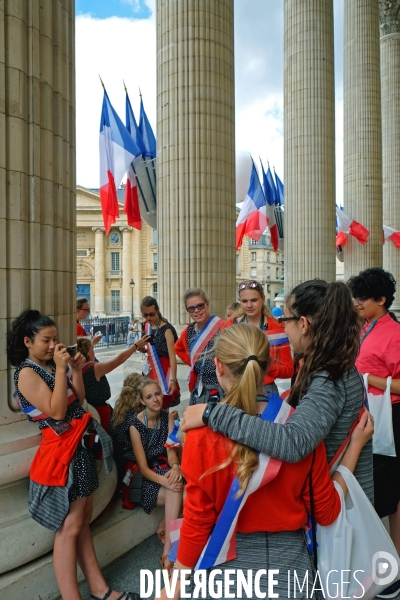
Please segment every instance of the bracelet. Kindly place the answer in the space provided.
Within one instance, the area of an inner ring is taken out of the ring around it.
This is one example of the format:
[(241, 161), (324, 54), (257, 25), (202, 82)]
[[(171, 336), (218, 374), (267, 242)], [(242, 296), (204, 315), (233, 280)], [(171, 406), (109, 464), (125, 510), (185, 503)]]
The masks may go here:
[(218, 403), (216, 402), (208, 402), (206, 407), (204, 411), (202, 416), (202, 420), (205, 425), (208, 425), (209, 418), (212, 411)]
[(173, 382), (178, 383), (178, 380), (176, 379), (170, 379), (170, 382)]
[(138, 347), (136, 343), (132, 344), (135, 346), (136, 350), (134, 351), (138, 350)]

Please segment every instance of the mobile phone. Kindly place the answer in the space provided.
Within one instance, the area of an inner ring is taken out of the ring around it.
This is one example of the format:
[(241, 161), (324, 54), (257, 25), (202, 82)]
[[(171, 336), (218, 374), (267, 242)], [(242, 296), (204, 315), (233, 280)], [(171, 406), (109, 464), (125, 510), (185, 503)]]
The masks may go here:
[(102, 335), (103, 335), (101, 331), (99, 331), (95, 333), (94, 336), (96, 337)]
[(141, 324), (142, 333), (145, 333), (145, 323), (144, 320)]
[(66, 349), (71, 358), (76, 356), (77, 349), (75, 345), (71, 346), (66, 346)]
[[(153, 345), (154, 345), (154, 333), (150, 334), (149, 335), (150, 338), (147, 343), (149, 343)], [(142, 332), (142, 338), (148, 335), (145, 331), (143, 334)]]

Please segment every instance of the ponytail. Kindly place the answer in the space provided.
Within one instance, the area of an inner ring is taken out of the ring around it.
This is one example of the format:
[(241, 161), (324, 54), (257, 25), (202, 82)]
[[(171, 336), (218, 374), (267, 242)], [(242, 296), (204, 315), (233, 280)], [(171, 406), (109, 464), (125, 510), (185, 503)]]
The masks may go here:
[(354, 306), (349, 288), (342, 282), (328, 283), (322, 280), (315, 279), (301, 284), (295, 287), (287, 299), (286, 303), (289, 310), (296, 317), (305, 316), (309, 322), (309, 343), (304, 352), (304, 361), (298, 377), (290, 393), (288, 400), (291, 405), (295, 407), (307, 391), (308, 379), (314, 373), (326, 371), (328, 375), (326, 379), (334, 381), (340, 379), (353, 368), (359, 351), (360, 320)]
[[(250, 415), (256, 415), (256, 401), (257, 391), (262, 385), (264, 374), (269, 364), (270, 354), (268, 338), (259, 328), (249, 324), (238, 324), (222, 331), (218, 337), (214, 347), (216, 356), (230, 371), (235, 379), (235, 383), (227, 393), (222, 403), (241, 409)], [(247, 446), (236, 443), (231, 456), (223, 465), (217, 468), (224, 468), (234, 459), (238, 466), (237, 475), (240, 486), (239, 495), (243, 494), (251, 474), (259, 464), (258, 454)]]
[(8, 358), (11, 364), (16, 367), (29, 356), (29, 351), (24, 342), (24, 338), (27, 337), (33, 342), (35, 337), (39, 331), (47, 327), (56, 327), (55, 323), (50, 317), (42, 315), (38, 310), (25, 310), (13, 321), (11, 329), (7, 334), (7, 348), (6, 350)]

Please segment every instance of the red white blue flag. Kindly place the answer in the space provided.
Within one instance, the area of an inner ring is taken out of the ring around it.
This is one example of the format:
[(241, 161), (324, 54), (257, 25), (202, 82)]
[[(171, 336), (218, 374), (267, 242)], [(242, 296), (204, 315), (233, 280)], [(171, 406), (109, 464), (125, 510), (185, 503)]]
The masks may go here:
[(336, 207), (337, 226), (336, 247), (340, 246), (344, 247), (347, 241), (346, 234), (349, 234), (356, 238), (361, 244), (365, 244), (367, 242), (370, 232), (361, 224), (354, 220), (342, 210), (338, 207)]
[(385, 239), (389, 239), (392, 241), (396, 248), (400, 248), (400, 231), (398, 231), (390, 227), (383, 225), (383, 242), (385, 242)]
[[(163, 395), (169, 395), (168, 389), (169, 385), (166, 377), (162, 368), (161, 362), (154, 344), (149, 343), (146, 344), (147, 348), (148, 359), (150, 364), (151, 369), (156, 373), (157, 379), (161, 389)], [(149, 323), (145, 323), (145, 329), (147, 335), (151, 335), (153, 331), (151, 326)], [(167, 374), (168, 379), (169, 377), (170, 369)]]
[(253, 161), (249, 188), (236, 223), (236, 252), (242, 244), (244, 234), (258, 242), (265, 230), (268, 222), (266, 214), (266, 201), (264, 195), (255, 166)]
[(105, 231), (108, 236), (112, 224), (114, 224), (119, 216), (119, 207), (117, 197), (117, 188), (132, 161), (141, 152), (112, 106), (105, 90), (104, 94), (101, 117), (100, 128), (100, 195)]
[(272, 173), (269, 166), (266, 174), (261, 162), (263, 177), (264, 194), (266, 201), (266, 214), (271, 237), (271, 243), (275, 252), (279, 249), (279, 239), (278, 228), (276, 222), (274, 208), (277, 203), (278, 205), (279, 199), (278, 191), (276, 188)]

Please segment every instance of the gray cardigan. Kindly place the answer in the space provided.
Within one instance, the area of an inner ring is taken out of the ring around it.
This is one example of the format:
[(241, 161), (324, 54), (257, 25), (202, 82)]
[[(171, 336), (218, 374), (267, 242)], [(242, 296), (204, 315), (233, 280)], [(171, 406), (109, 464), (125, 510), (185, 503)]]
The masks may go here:
[[(276, 424), (259, 419), (227, 405), (217, 405), (210, 414), (209, 425), (214, 431), (219, 432), (236, 441), (274, 457), (294, 463), (299, 461), (310, 453), (324, 439), (329, 462), (346, 437), (362, 406), (363, 398), (363, 388), (359, 374), (354, 367), (349, 374), (336, 382), (328, 381), (326, 371), (311, 376), (307, 392), (300, 402), (295, 412), (285, 425)], [(362, 450), (354, 474), (369, 499), (373, 503), (372, 439)]]

